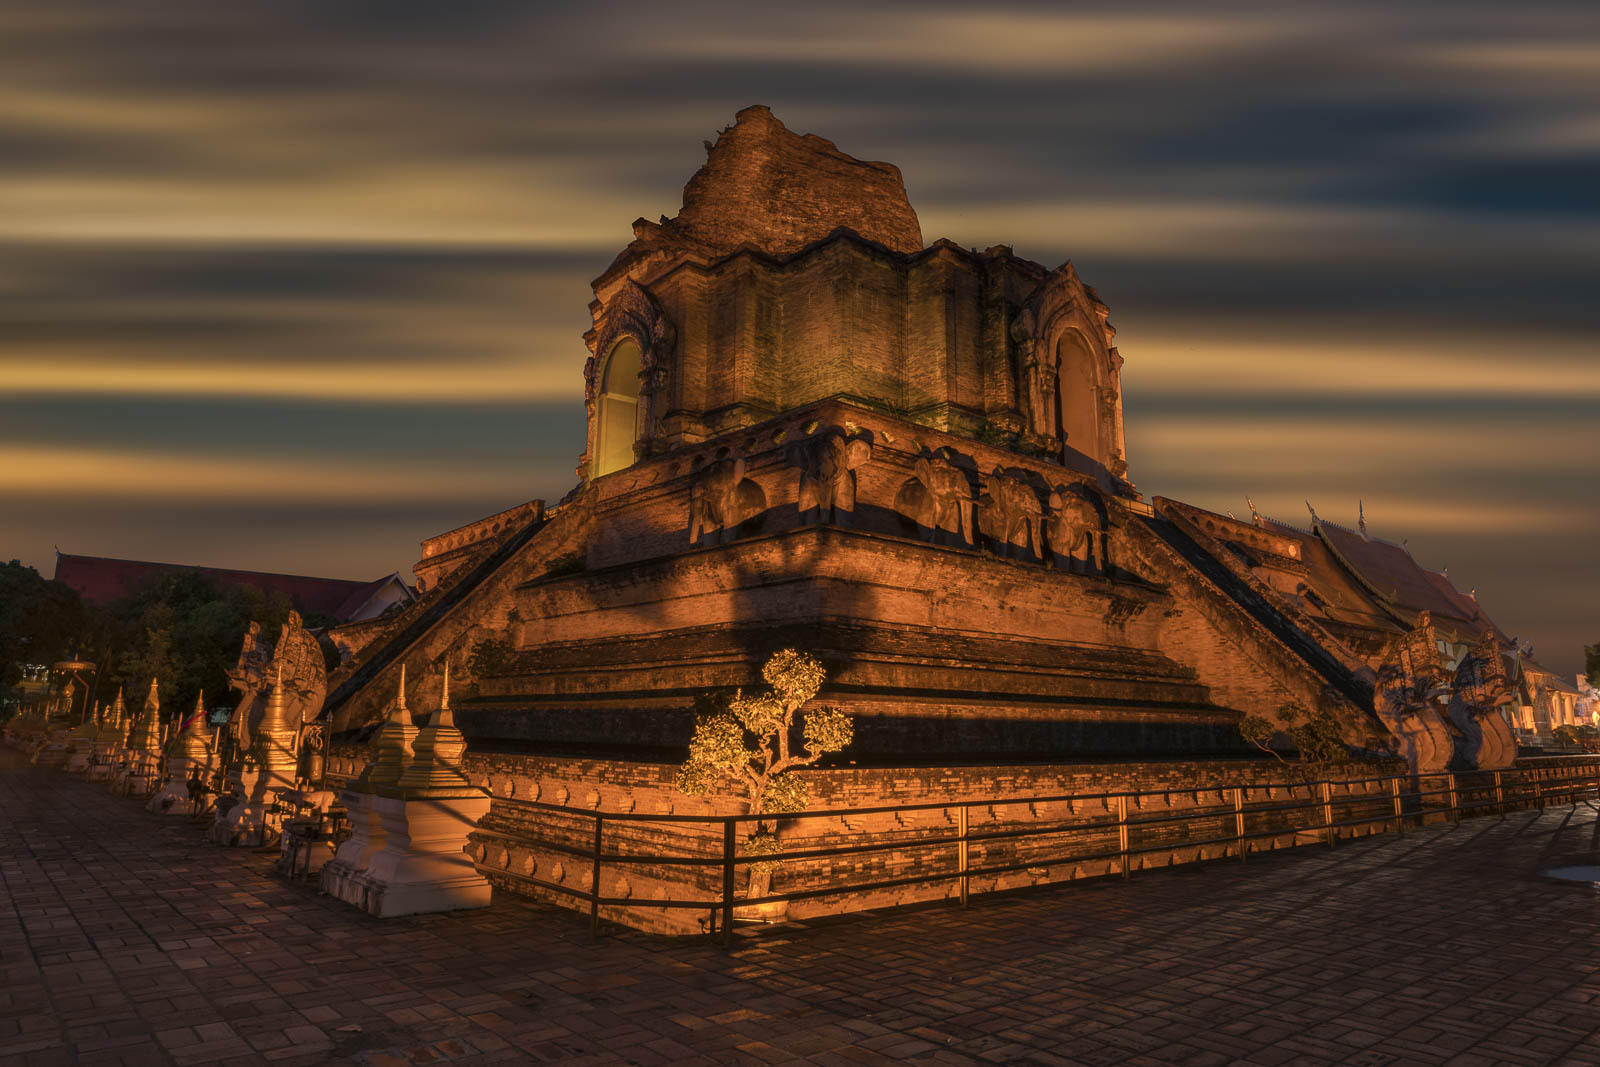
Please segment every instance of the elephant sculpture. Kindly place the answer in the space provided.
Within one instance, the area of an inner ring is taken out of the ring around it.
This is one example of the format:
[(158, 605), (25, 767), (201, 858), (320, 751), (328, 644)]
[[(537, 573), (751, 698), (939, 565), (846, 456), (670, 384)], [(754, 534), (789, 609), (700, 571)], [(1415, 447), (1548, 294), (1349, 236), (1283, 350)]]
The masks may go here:
[(917, 459), (913, 469), (913, 477), (902, 488), (896, 499), (897, 510), (928, 535), (935, 536), (941, 530), (952, 532), (966, 545), (973, 544), (973, 509), (972, 488), (964, 472), (939, 453)]
[(989, 501), (986, 509), (988, 533), (1000, 551), (1009, 553), (1011, 546), (1024, 547), (1035, 556), (1043, 558), (1042, 531), (1043, 510), (1035, 491), (1023, 480), (997, 467), (985, 480)]
[(696, 478), (691, 487), (689, 541), (698, 544), (705, 534), (718, 534), (723, 541), (730, 539), (742, 523), (765, 508), (765, 497), (758, 485), (745, 477), (745, 460), (741, 457), (720, 459), (706, 467)]
[(802, 469), (798, 493), (798, 511), (803, 519), (813, 512), (815, 521), (829, 523), (841, 522), (841, 515), (854, 515), (856, 499), (856, 470), (871, 460), (872, 443), (864, 437), (850, 437), (833, 430), (797, 448), (794, 458)]
[(1050, 494), (1046, 526), (1050, 555), (1056, 562), (1070, 570), (1084, 570), (1092, 574), (1096, 569), (1095, 534), (1104, 534), (1101, 514), (1095, 503), (1079, 492), (1062, 485)]
[(1464, 737), (1457, 761), (1463, 767), (1481, 770), (1501, 770), (1513, 766), (1517, 752), (1514, 734), (1500, 709), (1512, 703), (1514, 696), (1497, 640), (1492, 631), (1486, 631), (1477, 644), (1458, 666), (1451, 689), (1449, 711), (1452, 722)]

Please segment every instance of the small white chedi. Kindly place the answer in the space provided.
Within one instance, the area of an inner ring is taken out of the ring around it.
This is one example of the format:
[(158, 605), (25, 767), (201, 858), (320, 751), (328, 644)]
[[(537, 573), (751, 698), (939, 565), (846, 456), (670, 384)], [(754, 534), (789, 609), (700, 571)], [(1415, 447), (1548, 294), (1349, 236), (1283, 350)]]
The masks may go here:
[(420, 732), (413, 724), (404, 700), (405, 670), (402, 664), (398, 696), (376, 738), (377, 758), (342, 796), (354, 830), (320, 874), (322, 890), (379, 917), (484, 907), (490, 903), (491, 888), (464, 852), (467, 834), (488, 811), (491, 799), (467, 778), (461, 765), (466, 745), (449, 705), (449, 669), (446, 663), (440, 707)]

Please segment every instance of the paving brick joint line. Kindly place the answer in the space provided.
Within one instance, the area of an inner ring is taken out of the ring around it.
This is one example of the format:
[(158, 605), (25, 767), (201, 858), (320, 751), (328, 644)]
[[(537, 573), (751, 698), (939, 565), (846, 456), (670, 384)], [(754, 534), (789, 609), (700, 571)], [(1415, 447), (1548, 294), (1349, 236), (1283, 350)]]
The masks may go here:
[(379, 921), (269, 873), (271, 856), (210, 846), (186, 819), (156, 816), (92, 783), (27, 765), (15, 751), (0, 748), (0, 1064), (820, 1063), (1259, 1064), (1600, 1064), (1600, 898), (1592, 888), (1543, 878), (1543, 868), (1596, 861), (1600, 824), (1588, 803), (1277, 854), (1242, 865), (1217, 862), (1026, 893), (773, 928), (724, 951), (710, 943), (616, 931), (592, 943), (580, 915), (503, 894), (487, 911)]

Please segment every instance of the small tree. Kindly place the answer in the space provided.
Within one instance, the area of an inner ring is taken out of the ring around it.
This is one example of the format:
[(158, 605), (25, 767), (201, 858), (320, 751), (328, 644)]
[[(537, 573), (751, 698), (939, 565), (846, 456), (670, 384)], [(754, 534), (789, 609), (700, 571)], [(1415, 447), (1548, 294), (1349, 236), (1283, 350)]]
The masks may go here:
[(1285, 763), (1283, 756), (1269, 746), (1271, 739), (1280, 730), (1286, 733), (1295, 746), (1302, 762), (1309, 764), (1324, 764), (1342, 762), (1348, 758), (1349, 752), (1343, 738), (1343, 731), (1334, 716), (1325, 711), (1312, 712), (1298, 704), (1284, 704), (1277, 710), (1277, 725), (1263, 716), (1245, 716), (1236, 725), (1243, 739)]
[[(814, 708), (803, 714), (800, 746), (790, 746), (797, 711), (815, 697), (825, 679), (825, 669), (815, 657), (789, 648), (773, 654), (761, 672), (771, 691), (750, 697), (739, 691), (721, 707), (713, 697), (697, 701), (697, 716), (688, 758), (677, 771), (676, 786), (685, 795), (702, 796), (720, 792), (743, 796), (750, 814), (774, 815), (804, 810), (809, 802), (809, 791), (794, 770), (818, 762), (824, 755), (844, 749), (853, 740), (853, 719), (833, 706)], [(746, 838), (747, 855), (777, 856), (781, 851), (776, 835), (765, 820)], [(750, 864), (753, 875), (767, 875), (778, 865), (775, 859)]]

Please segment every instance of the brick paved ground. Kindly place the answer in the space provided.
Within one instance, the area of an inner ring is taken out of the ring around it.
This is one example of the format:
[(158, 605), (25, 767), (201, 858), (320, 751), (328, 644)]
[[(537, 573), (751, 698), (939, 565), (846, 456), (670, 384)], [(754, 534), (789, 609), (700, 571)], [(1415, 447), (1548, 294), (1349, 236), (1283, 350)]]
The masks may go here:
[(1528, 1064), (1600, 1062), (1600, 901), (1593, 889), (1541, 879), (1542, 867), (1594, 860), (1599, 829), (1592, 807), (1567, 808), (1261, 858), (1244, 867), (1225, 863), (1138, 874), (1130, 883), (1083, 883), (1036, 893), (825, 922), (746, 939), (733, 950), (624, 932), (590, 944), (583, 920), (557, 909), (510, 898), (483, 912), (378, 922), (267, 873), (268, 857), (207, 846), (186, 819), (161, 819), (72, 776), (27, 768), (9, 748), (0, 755), (0, 1061), (25, 1063), (412, 1062), (767, 1063), (799, 1058), (823, 1063), (926, 1062)]

